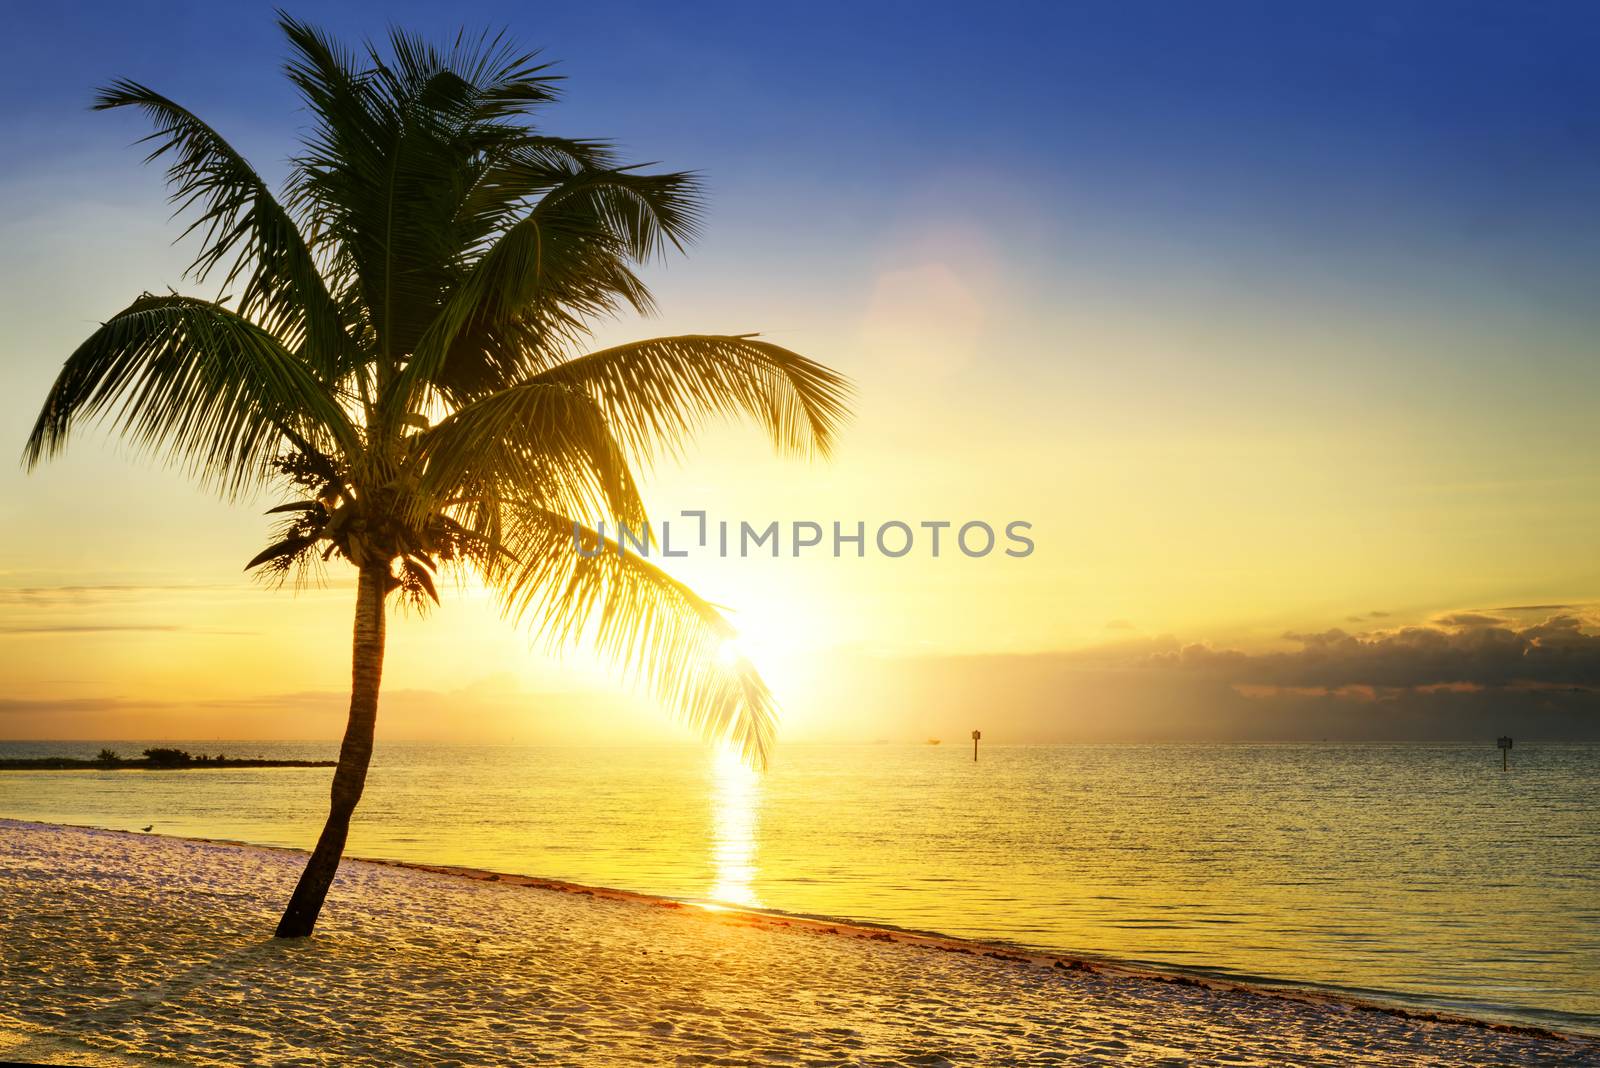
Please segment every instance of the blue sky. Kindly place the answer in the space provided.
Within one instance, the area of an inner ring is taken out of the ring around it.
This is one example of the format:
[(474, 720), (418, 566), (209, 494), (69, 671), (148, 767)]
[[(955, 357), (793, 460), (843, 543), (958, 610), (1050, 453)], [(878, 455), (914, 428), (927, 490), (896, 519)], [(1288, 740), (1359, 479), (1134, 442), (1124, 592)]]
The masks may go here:
[[(1320, 259), (1361, 271), (1394, 249), (1443, 260), (1492, 251), (1511, 286), (1562, 311), (1587, 301), (1583, 274), (1595, 267), (1600, 71), (1591, 61), (1600, 43), (1600, 12), (1580, 4), (1234, 4), (746, 5), (322, 4), (296, 12), (351, 40), (400, 24), (434, 33), (501, 28), (552, 58), (572, 80), (552, 123), (563, 131), (612, 137), (642, 158), (704, 170), (717, 199), (712, 224), (729, 233), (766, 235), (772, 214), (788, 219), (784, 238), (817, 253), (892, 219), (905, 197), (938, 176), (957, 186), (986, 174), (1003, 179), (982, 208), (1038, 256), (1097, 222), (1279, 263), (1314, 243)], [(129, 161), (116, 153), (138, 131), (133, 119), (87, 114), (92, 88), (115, 76), (136, 77), (200, 108), (270, 172), (278, 169), (298, 123), (289, 87), (273, 74), (284, 54), (266, 4), (87, 4), (18, 6), (10, 14), (1, 83), (10, 102), (0, 126), (0, 180), (49, 176), (70, 159), (92, 170)], [(1479, 280), (1446, 275), (1430, 281), (1468, 289)]]
[[(352, 40), (394, 23), (442, 34), (460, 27), (500, 29), (556, 60), (572, 82), (557, 125), (602, 130), (648, 157), (704, 168), (723, 189), (753, 177), (799, 195), (818, 190), (855, 204), (893, 196), (892, 181), (955, 165), (996, 163), (1029, 186), (1090, 192), (1126, 209), (1178, 217), (1300, 212), (1312, 202), (1325, 223), (1364, 213), (1428, 230), (1494, 225), (1505, 214), (1552, 235), (1578, 224), (1574, 238), (1594, 236), (1588, 201), (1596, 179), (1599, 13), (1583, 4), (1177, 4), (945, 5), (925, 4), (689, 5), (371, 4), (325, 3), (294, 12)], [(82, 113), (92, 87), (116, 75), (143, 79), (182, 99), (201, 99), (216, 123), (278, 147), (295, 122), (288, 87), (270, 76), (283, 53), (266, 4), (87, 4), (18, 6), (7, 17), (5, 174), (30, 171), (50, 152), (106, 150), (112, 129)]]

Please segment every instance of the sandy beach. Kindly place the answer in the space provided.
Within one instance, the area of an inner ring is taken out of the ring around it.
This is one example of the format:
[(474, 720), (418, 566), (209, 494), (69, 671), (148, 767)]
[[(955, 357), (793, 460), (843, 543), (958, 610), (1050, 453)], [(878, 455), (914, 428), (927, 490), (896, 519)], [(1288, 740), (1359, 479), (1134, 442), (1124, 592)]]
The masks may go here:
[(0, 820), (0, 912), (7, 918), (0, 962), (0, 1057), (71, 1064), (486, 1064), (490, 1063), (795, 1064), (1592, 1064), (1600, 1061), (1599, 1041), (1098, 968), (971, 943), (696, 907), (526, 878), (346, 861), (316, 938), (291, 944), (267, 937), (301, 860), (291, 851)]

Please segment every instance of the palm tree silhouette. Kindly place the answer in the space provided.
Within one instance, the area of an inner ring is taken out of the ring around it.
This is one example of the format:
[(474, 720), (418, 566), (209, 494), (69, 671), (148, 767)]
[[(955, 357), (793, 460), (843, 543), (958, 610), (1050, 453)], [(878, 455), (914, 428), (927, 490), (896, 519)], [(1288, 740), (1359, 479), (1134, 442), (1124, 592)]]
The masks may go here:
[(232, 499), (270, 488), (295, 497), (270, 511), (282, 517), (275, 541), (246, 565), (273, 580), (316, 580), (328, 560), (345, 559), (358, 570), (350, 709), (324, 829), (277, 928), (279, 937), (311, 934), (336, 871), (370, 762), (384, 651), (386, 601), (391, 593), (420, 608), (437, 601), (436, 575), (475, 573), (497, 596), (505, 613), (557, 644), (587, 639), (707, 737), (731, 740), (751, 763), (764, 765), (774, 729), (774, 699), (749, 662), (721, 654), (733, 631), (717, 610), (690, 589), (579, 520), (602, 515), (639, 530), (647, 518), (630, 466), (675, 449), (708, 418), (744, 413), (760, 421), (783, 452), (826, 455), (846, 414), (847, 382), (829, 368), (751, 335), (669, 336), (582, 353), (596, 318), (653, 307), (636, 267), (692, 238), (701, 204), (695, 176), (623, 166), (607, 143), (539, 134), (527, 116), (556, 97), (556, 76), (500, 37), (458, 38), (446, 49), (392, 30), (387, 53), (348, 50), (312, 26), (283, 16), (291, 78), (311, 117), (281, 200), (219, 134), (182, 106), (131, 80), (102, 90), (96, 108), (136, 107), (153, 122), (149, 160), (164, 160), (172, 196), (203, 246), (190, 271), (197, 283), (218, 274), (232, 298), (145, 294), (93, 333), (64, 363), (24, 450), (29, 468), (62, 449), (76, 422), (97, 416)]

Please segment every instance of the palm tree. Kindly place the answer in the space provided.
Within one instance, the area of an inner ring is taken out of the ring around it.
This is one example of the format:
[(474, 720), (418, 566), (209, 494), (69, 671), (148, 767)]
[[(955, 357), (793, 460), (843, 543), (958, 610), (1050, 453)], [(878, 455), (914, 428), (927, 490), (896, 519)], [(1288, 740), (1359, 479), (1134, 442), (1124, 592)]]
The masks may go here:
[(710, 417), (752, 415), (785, 452), (826, 455), (846, 414), (847, 383), (831, 369), (751, 335), (675, 335), (583, 352), (597, 318), (653, 307), (636, 268), (692, 238), (701, 204), (695, 177), (623, 166), (607, 143), (539, 134), (528, 115), (556, 97), (556, 76), (499, 37), (460, 38), (443, 50), (401, 30), (390, 33), (388, 52), (348, 50), (308, 24), (281, 16), (291, 55), (286, 69), (311, 118), (280, 200), (224, 138), (186, 109), (140, 84), (120, 80), (99, 93), (97, 109), (138, 108), (152, 123), (150, 160), (165, 160), (171, 194), (202, 245), (190, 271), (197, 283), (218, 275), (230, 298), (145, 293), (93, 333), (64, 363), (25, 448), (29, 468), (60, 451), (77, 421), (97, 416), (233, 500), (271, 489), (285, 496), (274, 541), (246, 566), (272, 580), (318, 580), (328, 560), (344, 559), (357, 569), (351, 702), (325, 826), (276, 931), (282, 937), (310, 935), (336, 871), (372, 753), (389, 595), (422, 609), (438, 599), (436, 577), (477, 575), (510, 616), (555, 645), (588, 640), (705, 736), (734, 743), (750, 763), (764, 766), (774, 730), (775, 701), (749, 662), (725, 654), (733, 630), (717, 610), (684, 585), (606, 537), (597, 515), (641, 530), (647, 518), (632, 468), (673, 449)]

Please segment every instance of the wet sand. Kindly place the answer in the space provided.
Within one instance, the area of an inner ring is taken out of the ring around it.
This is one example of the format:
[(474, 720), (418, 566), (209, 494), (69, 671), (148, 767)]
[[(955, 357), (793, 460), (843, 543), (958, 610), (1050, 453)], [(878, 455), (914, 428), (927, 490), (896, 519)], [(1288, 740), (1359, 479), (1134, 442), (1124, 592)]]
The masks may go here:
[(1292, 996), (957, 940), (821, 921), (695, 907), (644, 896), (484, 872), (366, 862), (344, 863), (315, 939), (285, 943), (269, 935), (304, 857), (292, 851), (0, 820), (0, 1058), (83, 1064), (682, 1064), (931, 1065), (944, 1064), (1600, 1064), (1600, 1040), (1392, 1010), (1329, 998)]

